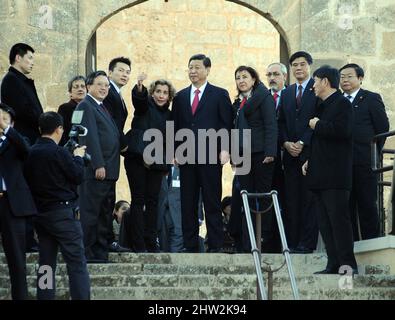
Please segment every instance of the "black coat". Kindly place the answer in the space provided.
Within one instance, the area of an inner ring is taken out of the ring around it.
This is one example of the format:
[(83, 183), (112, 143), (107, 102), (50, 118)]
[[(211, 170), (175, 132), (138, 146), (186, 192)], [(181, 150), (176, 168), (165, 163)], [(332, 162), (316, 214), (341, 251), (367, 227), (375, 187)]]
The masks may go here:
[[(173, 102), (172, 115), (174, 122), (175, 132), (181, 129), (188, 129), (192, 130), (194, 134), (196, 151), (195, 152), (195, 161), (197, 164), (198, 156), (197, 148), (198, 144), (198, 130), (201, 129), (207, 130), (212, 129), (217, 130), (224, 129), (228, 131), (230, 138), (230, 131), (232, 127), (232, 118), (233, 120), (232, 106), (228, 92), (224, 89), (207, 83), (205, 90), (200, 100), (194, 115), (192, 113), (191, 103), (190, 99), (191, 85), (183, 89), (178, 93)], [(206, 148), (206, 162), (209, 163), (209, 147), (207, 143)], [(220, 151), (221, 147), (219, 143), (217, 145), (218, 154)], [(176, 147), (184, 142), (176, 142)]]
[[(143, 141), (144, 132), (149, 129), (157, 129), (161, 131), (163, 138), (163, 155), (166, 156), (166, 121), (170, 120), (171, 114), (168, 103), (162, 107), (157, 106), (153, 99), (148, 94), (147, 90), (143, 85), (143, 91), (139, 92), (136, 85), (132, 90), (132, 101), (135, 109), (133, 118), (131, 128), (126, 135), (126, 138), (128, 142), (128, 147), (127, 155), (141, 158), (145, 147), (151, 142), (147, 141)], [(155, 169), (167, 171), (168, 169), (166, 165), (165, 159), (163, 159), (163, 164), (157, 164), (151, 168)]]
[[(295, 142), (302, 140), (304, 143), (304, 147), (302, 152), (299, 157), (303, 162), (306, 157), (311, 141), (312, 131), (309, 126), (309, 120), (313, 117), (317, 100), (313, 88), (314, 80), (310, 79), (304, 91), (302, 98), (302, 105), (298, 114), (296, 110), (296, 96), (297, 84), (293, 84), (282, 91), (279, 107), (279, 140), (282, 147), (285, 141)], [(286, 163), (294, 159), (285, 149), (284, 152), (283, 161)]]
[[(361, 89), (360, 90), (352, 103), (353, 107), (354, 122), (353, 123), (353, 165), (364, 165), (371, 166), (371, 142), (373, 137), (378, 134), (386, 132), (389, 130), (389, 123), (384, 104), (379, 94)], [(381, 150), (386, 139), (382, 139), (378, 145), (380, 150)]]
[[(274, 99), (266, 87), (261, 82), (253, 92), (251, 97), (247, 101), (241, 110), (239, 108), (241, 102), (239, 98), (233, 103), (234, 121), (234, 129), (251, 129), (251, 153), (259, 153), (263, 152), (266, 156), (276, 157), (277, 153), (277, 144), (278, 132)], [(243, 145), (241, 139), (240, 140), (240, 149)]]
[(63, 123), (64, 131), (62, 138), (59, 144), (59, 145), (63, 146), (69, 139), (69, 134), (71, 129), (72, 123), (71, 125), (72, 115), (75, 109), (78, 104), (75, 100), (70, 100), (70, 101), (59, 106), (58, 111), (59, 114), (62, 115), (63, 119)]
[(103, 103), (113, 118), (115, 123), (118, 128), (120, 133), (121, 143), (121, 150), (126, 144), (123, 132), (125, 123), (128, 115), (127, 107), (119, 93), (116, 90), (113, 84), (110, 81), (110, 87), (109, 92), (107, 96), (104, 100)]
[(8, 72), (3, 79), (1, 85), (1, 101), (14, 109), (16, 114), (15, 124), (15, 128), (20, 134), (29, 138), (31, 144), (33, 144), (40, 135), (38, 122), (39, 116), (43, 113), (43, 109), (39, 100), (33, 80), (28, 78), (23, 74), (12, 67), (10, 67)]
[(353, 115), (351, 103), (338, 90), (324, 101), (319, 103), (315, 116), (320, 119), (317, 123), (313, 133), (307, 173), (308, 185), (311, 190), (325, 190), (334, 189), (351, 190), (352, 182), (352, 135)]
[(35, 215), (37, 212), (30, 190), (23, 174), (23, 161), (27, 158), (30, 148), (29, 144), (25, 140), (15, 129), (10, 128), (6, 135), (6, 139), (2, 144), (0, 148), (0, 176), (2, 176), (5, 181), (9, 202), (13, 215), (19, 217)]

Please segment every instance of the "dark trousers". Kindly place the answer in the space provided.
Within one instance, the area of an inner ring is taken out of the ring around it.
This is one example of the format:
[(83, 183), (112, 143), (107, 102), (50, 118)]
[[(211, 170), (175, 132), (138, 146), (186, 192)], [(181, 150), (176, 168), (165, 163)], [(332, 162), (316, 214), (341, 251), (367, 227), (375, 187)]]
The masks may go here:
[(284, 220), (287, 243), (290, 248), (295, 248), (299, 246), (303, 246), (314, 250), (316, 248), (318, 237), (318, 233), (317, 218), (314, 209), (311, 191), (308, 190), (306, 177), (302, 173), (302, 167), (303, 163), (297, 158), (293, 159), (287, 159), (284, 163), (285, 193), (286, 199), (286, 215)]
[(223, 232), (223, 225), (221, 209), (222, 181), (222, 166), (217, 164), (198, 165), (200, 164), (190, 165), (188, 164), (180, 166), (181, 194), (182, 228), (184, 243), (185, 248), (189, 251), (194, 252), (199, 252), (199, 233), (198, 206), (200, 190), (202, 191), (206, 225), (207, 229), (208, 249), (213, 250), (222, 249), (224, 237)]
[[(350, 198), (351, 220), (353, 229), (354, 241), (370, 239), (375, 238), (379, 236), (379, 221), (377, 203), (378, 177), (369, 166), (353, 166), (353, 184)], [(359, 230), (358, 229), (358, 220), (359, 222)], [(360, 237), (359, 232), (360, 230), (361, 237)]]
[(326, 249), (328, 257), (327, 268), (332, 270), (336, 270), (343, 265), (347, 265), (356, 270), (357, 265), (353, 251), (353, 240), (352, 229), (349, 212), (349, 200), (350, 192), (346, 190), (321, 190), (314, 192), (319, 227)]
[[(83, 235), (80, 221), (76, 219), (72, 209), (62, 209), (39, 214), (35, 220), (39, 241), (39, 266), (47, 266), (51, 267), (52, 273), (52, 288), (42, 287), (44, 281), (40, 278), (49, 275), (39, 271), (37, 278), (37, 300), (54, 300), (56, 287), (55, 280), (55, 271), (56, 271), (58, 247), (59, 247), (67, 267), (67, 271), (69, 279), (70, 295), (73, 300), (90, 300), (90, 281), (86, 263), (83, 241)], [(44, 282), (48, 285), (48, 280)]]
[[(247, 175), (238, 175), (234, 177), (238, 179), (240, 190), (246, 190), (251, 193), (266, 193), (271, 191), (273, 172), (275, 163), (263, 164), (264, 154), (252, 154), (251, 169)], [(276, 225), (274, 222), (275, 217), (274, 212), (272, 209), (264, 213), (261, 213), (262, 247), (262, 252), (273, 252), (277, 250), (275, 242)], [(256, 226), (256, 214), (252, 211), (262, 211), (267, 210), (271, 203), (271, 198), (266, 198), (258, 200), (252, 197), (249, 201), (249, 205), (251, 212), (251, 217), (253, 224), (255, 230)], [(237, 242), (241, 240), (243, 243), (243, 251), (250, 251), (250, 243), (247, 226), (244, 214), (244, 210), (241, 210), (242, 214), (238, 224), (240, 227), (240, 236), (235, 239)], [(240, 194), (234, 195), (241, 198)], [(231, 220), (233, 213), (233, 209), (232, 207)], [(235, 247), (239, 247), (238, 243)]]
[(25, 250), (26, 236), (25, 217), (16, 217), (12, 214), (7, 196), (5, 195), (0, 198), (0, 230), (2, 237), (3, 246), (8, 265), (10, 278), (12, 299), (17, 300), (24, 300), (28, 298), (28, 294), (26, 278), (26, 259)]
[(92, 179), (90, 180), (85, 180), (80, 187), (80, 200), (81, 222), (83, 230), (86, 259), (90, 260), (93, 259), (108, 260), (108, 244), (111, 238), (112, 222), (112, 215), (114, 204), (115, 181), (111, 180), (107, 180), (101, 181)]
[(164, 173), (161, 171), (147, 169), (144, 165), (142, 159), (138, 158), (126, 158), (124, 163), (128, 179), (132, 199), (131, 204), (131, 209), (132, 229), (130, 233), (132, 245), (132, 249), (137, 252), (142, 252), (146, 250), (150, 252), (154, 252), (158, 250), (157, 241), (157, 214), (158, 199), (162, 178)]

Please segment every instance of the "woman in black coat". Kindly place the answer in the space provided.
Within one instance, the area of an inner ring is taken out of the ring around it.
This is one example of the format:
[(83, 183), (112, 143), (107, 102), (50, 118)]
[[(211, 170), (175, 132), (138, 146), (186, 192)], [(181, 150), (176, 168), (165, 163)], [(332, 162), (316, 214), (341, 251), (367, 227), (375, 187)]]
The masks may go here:
[(149, 90), (143, 86), (143, 82), (146, 78), (145, 73), (138, 76), (138, 82), (132, 90), (132, 101), (135, 109), (131, 129), (126, 135), (128, 142), (128, 149), (124, 163), (127, 175), (132, 199), (131, 206), (132, 230), (130, 230), (132, 249), (136, 252), (158, 252), (157, 237), (157, 206), (162, 177), (169, 171), (164, 160), (159, 163), (148, 164), (143, 157), (144, 148), (150, 143), (143, 141), (144, 132), (149, 129), (157, 129), (161, 131), (163, 138), (163, 155), (165, 155), (165, 135), (166, 121), (170, 119), (170, 113), (169, 106), (175, 95), (175, 90), (171, 83), (166, 80), (156, 80), (150, 86)]
[[(234, 128), (240, 130), (239, 137), (245, 129), (251, 130), (251, 149), (247, 148), (247, 141), (239, 140), (239, 146), (232, 145), (232, 148), (238, 148), (244, 159), (247, 157), (251, 160), (251, 170), (246, 174), (241, 174), (240, 169), (240, 164), (234, 163), (236, 169), (232, 194), (232, 210), (230, 226), (231, 232), (235, 239), (236, 245), (239, 252), (250, 251), (250, 245), (245, 220), (242, 213), (240, 194), (241, 189), (253, 193), (260, 193), (269, 192), (271, 188), (274, 166), (274, 159), (277, 153), (277, 140), (278, 132), (274, 99), (266, 87), (260, 82), (259, 75), (253, 68), (246, 66), (239, 66), (235, 72), (235, 79), (238, 91), (238, 95), (233, 105), (234, 111)], [(262, 215), (262, 224), (263, 250), (270, 251), (272, 244), (275, 224), (273, 222), (273, 212), (270, 211)], [(260, 201), (250, 200), (250, 209), (262, 211), (268, 207), (269, 200)], [(253, 220), (255, 223), (255, 215), (252, 215)]]

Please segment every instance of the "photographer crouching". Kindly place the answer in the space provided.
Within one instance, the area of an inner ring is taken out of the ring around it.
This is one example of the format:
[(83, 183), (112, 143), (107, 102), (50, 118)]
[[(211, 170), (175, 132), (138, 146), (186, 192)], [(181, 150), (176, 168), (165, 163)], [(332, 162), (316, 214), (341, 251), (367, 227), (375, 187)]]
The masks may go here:
[(51, 300), (55, 298), (55, 277), (57, 253), (59, 247), (66, 264), (69, 278), (70, 296), (72, 300), (90, 300), (90, 281), (84, 251), (82, 230), (78, 215), (77, 204), (78, 197), (77, 186), (83, 181), (83, 170), (84, 164), (83, 159), (86, 147), (77, 146), (73, 151), (73, 155), (66, 149), (58, 145), (63, 133), (63, 119), (57, 112), (46, 112), (40, 116), (39, 121), (41, 136), (32, 148), (26, 163), (26, 176), (38, 210), (38, 214), (35, 222), (39, 241), (39, 267), (37, 279), (37, 300)]

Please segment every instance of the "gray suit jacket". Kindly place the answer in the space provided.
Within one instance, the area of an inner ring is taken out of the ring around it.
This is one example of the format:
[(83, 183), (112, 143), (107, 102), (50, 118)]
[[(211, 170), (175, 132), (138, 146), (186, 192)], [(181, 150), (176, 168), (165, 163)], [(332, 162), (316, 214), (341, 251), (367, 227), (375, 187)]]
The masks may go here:
[(76, 110), (84, 111), (81, 123), (84, 127), (88, 128), (88, 133), (86, 137), (82, 139), (80, 143), (87, 146), (87, 152), (91, 155), (92, 161), (85, 170), (85, 179), (95, 179), (95, 171), (97, 168), (104, 167), (106, 171), (106, 180), (117, 180), (119, 176), (120, 160), (120, 133), (115, 123), (109, 114), (99, 107), (95, 100), (88, 96), (86, 96), (84, 100), (79, 103)]

